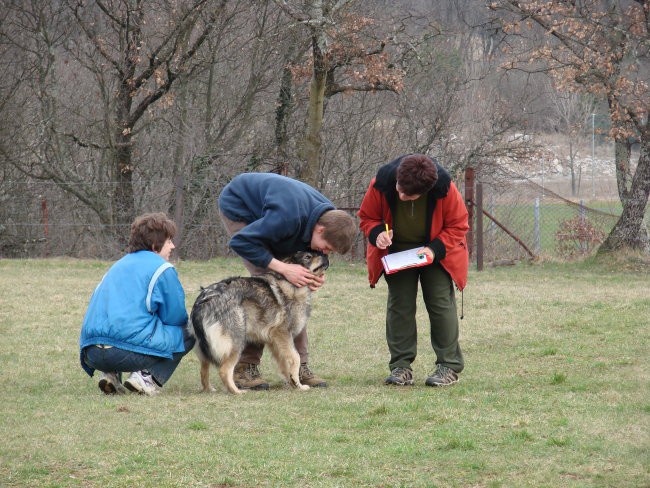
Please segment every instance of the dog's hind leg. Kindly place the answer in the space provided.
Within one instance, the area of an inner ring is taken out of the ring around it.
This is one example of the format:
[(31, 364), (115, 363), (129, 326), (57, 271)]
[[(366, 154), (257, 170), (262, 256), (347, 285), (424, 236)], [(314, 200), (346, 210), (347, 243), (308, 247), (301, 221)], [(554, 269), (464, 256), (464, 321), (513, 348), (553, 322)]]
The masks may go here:
[(300, 357), (293, 343), (293, 338), (288, 332), (275, 330), (271, 335), (271, 341), (268, 345), (279, 368), (281, 373), (292, 387), (302, 390), (308, 390), (310, 386), (301, 384), (299, 379)]
[(237, 387), (234, 381), (234, 369), (238, 362), (240, 355), (240, 351), (232, 351), (230, 354), (222, 358), (222, 361), (219, 367), (219, 375), (224, 385), (229, 392), (235, 394), (241, 394), (246, 392), (246, 390), (242, 390)]
[(201, 377), (202, 391), (207, 393), (208, 392), (212, 392), (216, 391), (215, 388), (210, 385), (209, 379), (210, 367), (211, 363), (206, 360), (201, 360), (200, 377)]

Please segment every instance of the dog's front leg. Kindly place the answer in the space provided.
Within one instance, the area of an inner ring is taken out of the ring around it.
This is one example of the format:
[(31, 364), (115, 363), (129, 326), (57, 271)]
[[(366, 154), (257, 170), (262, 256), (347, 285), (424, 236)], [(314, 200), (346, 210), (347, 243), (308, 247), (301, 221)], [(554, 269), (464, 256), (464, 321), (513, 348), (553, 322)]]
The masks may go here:
[(305, 391), (311, 388), (307, 385), (301, 384), (300, 381), (299, 370), (300, 372), (300, 357), (297, 351), (292, 346), (292, 352), (291, 357), (288, 361), (290, 370), (289, 376), (291, 385), (296, 388)]
[(290, 334), (286, 333), (275, 334), (274, 339), (269, 345), (275, 360), (279, 367), (280, 371), (287, 381), (289, 385), (300, 390), (307, 390), (311, 387), (300, 383), (299, 373), (300, 365), (300, 357), (293, 343), (293, 339)]

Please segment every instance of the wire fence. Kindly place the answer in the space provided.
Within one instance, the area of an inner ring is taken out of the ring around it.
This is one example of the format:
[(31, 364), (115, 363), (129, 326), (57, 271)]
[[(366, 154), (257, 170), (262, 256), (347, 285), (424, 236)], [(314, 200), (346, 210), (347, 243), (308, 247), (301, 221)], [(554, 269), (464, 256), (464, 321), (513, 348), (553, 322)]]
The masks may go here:
[[(512, 174), (508, 179), (481, 176), (480, 185), (482, 192), (481, 223), (477, 218), (477, 201), (467, 201), (474, 216), (470, 238), (473, 261), (479, 254), (487, 264), (509, 263), (539, 255), (568, 259), (589, 255), (612, 229), (620, 213), (620, 204), (613, 200), (583, 202), (565, 197), (529, 179)], [(89, 212), (87, 205), (81, 205), (78, 198), (64, 185), (43, 181), (1, 181), (0, 189), (0, 258), (32, 258), (58, 256), (98, 259), (114, 259), (124, 253), (124, 241), (115, 240), (116, 235), (128, 236), (128, 226), (103, 222), (97, 213)], [(187, 181), (180, 185), (170, 180), (134, 182), (137, 212), (165, 211), (176, 220), (180, 230), (176, 239), (178, 257), (182, 259), (207, 259), (230, 254), (227, 236), (222, 227), (217, 208), (217, 195), (225, 182)], [(366, 186), (324, 193), (337, 205), (355, 216)], [(365, 240), (360, 231), (351, 252), (345, 259), (361, 261), (365, 258)], [(105, 192), (112, 192), (114, 182), (95, 183)], [(458, 185), (463, 193), (468, 194), (461, 180)]]
[[(482, 226), (477, 222), (473, 228), (481, 234), (476, 236), (473, 248), (474, 255), (480, 255), (480, 248), (486, 263), (505, 264), (523, 259), (545, 256), (561, 259), (573, 259), (587, 256), (594, 252), (616, 223), (621, 211), (620, 203), (605, 200), (586, 202), (582, 200), (570, 200), (528, 179), (523, 178), (508, 183), (487, 181), (479, 183), (482, 188), (482, 203), (480, 212), (483, 216)], [(478, 219), (479, 209), (477, 205), (474, 212)]]

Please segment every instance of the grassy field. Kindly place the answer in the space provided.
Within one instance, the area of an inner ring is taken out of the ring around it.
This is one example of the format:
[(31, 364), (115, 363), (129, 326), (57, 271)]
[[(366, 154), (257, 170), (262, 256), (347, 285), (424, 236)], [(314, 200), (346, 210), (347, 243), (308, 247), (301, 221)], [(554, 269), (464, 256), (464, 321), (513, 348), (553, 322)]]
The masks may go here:
[[(385, 283), (370, 291), (363, 265), (336, 262), (328, 273), (326, 286), (315, 295), (310, 330), (312, 368), (330, 382), (330, 388), (298, 392), (284, 387), (269, 356), (263, 359), (262, 370), (273, 385), (270, 391), (236, 396), (226, 394), (214, 371), (212, 377), (217, 393), (200, 394), (197, 359), (188, 355), (159, 397), (104, 396), (78, 365), (78, 331), (90, 294), (110, 263), (56, 259), (39, 261), (0, 260), (0, 433), (5, 440), (0, 447), (0, 487), (13, 487), (471, 487), (650, 487), (650, 268), (647, 261), (524, 264), (472, 273), (465, 293), (461, 337), (467, 365), (459, 384), (447, 389), (426, 388), (423, 382), (435, 363), (421, 306), (419, 354), (414, 366), (416, 386), (409, 388), (384, 387), (388, 357), (384, 337)], [(181, 262), (177, 266), (186, 291), (188, 310), (201, 286), (244, 271), (235, 258), (205, 262)]]

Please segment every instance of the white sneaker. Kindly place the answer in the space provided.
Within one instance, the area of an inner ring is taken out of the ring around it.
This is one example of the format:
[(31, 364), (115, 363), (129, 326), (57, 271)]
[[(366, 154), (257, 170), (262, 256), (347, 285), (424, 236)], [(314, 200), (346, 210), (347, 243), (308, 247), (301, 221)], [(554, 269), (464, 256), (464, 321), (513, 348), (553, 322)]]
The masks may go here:
[(127, 392), (124, 387), (121, 383), (118, 374), (113, 372), (105, 373), (107, 372), (100, 372), (100, 378), (98, 384), (99, 389), (105, 394), (109, 395), (114, 394), (123, 394)]
[(154, 396), (159, 392), (159, 388), (154, 381), (151, 374), (141, 371), (132, 372), (129, 377), (124, 383), (124, 384), (130, 391), (149, 396)]

